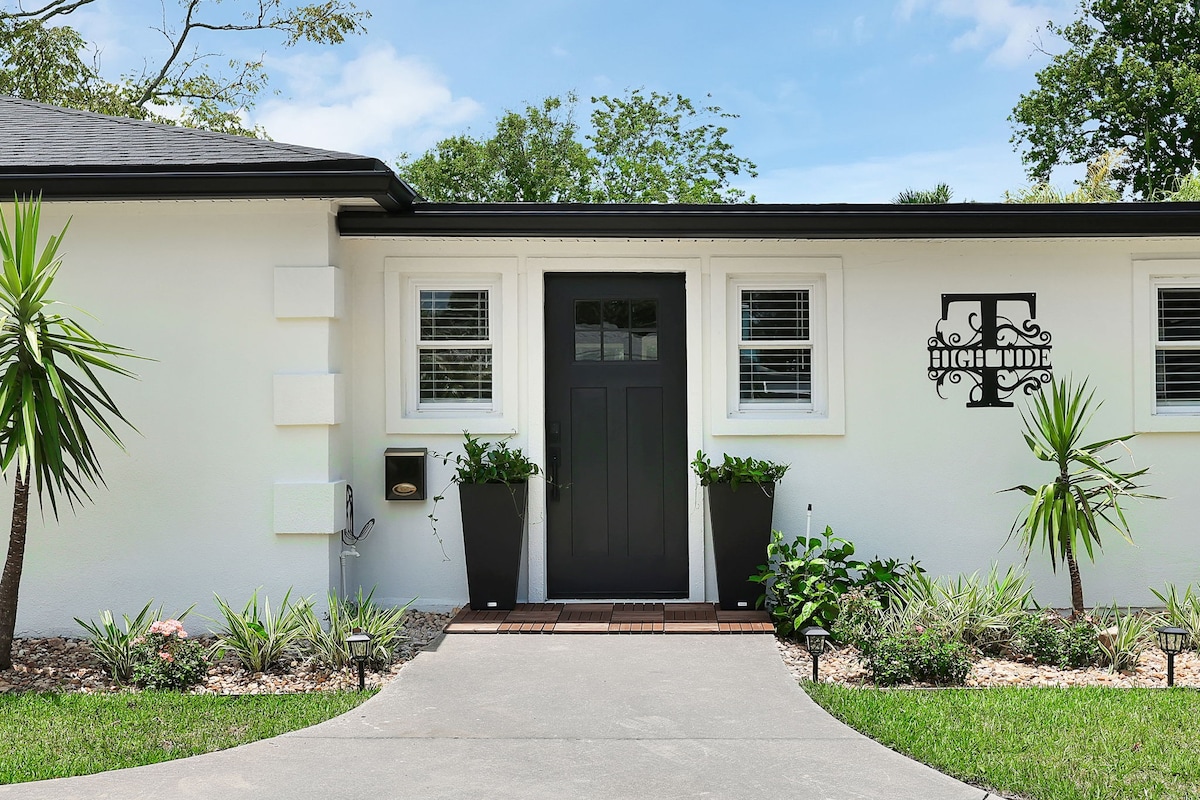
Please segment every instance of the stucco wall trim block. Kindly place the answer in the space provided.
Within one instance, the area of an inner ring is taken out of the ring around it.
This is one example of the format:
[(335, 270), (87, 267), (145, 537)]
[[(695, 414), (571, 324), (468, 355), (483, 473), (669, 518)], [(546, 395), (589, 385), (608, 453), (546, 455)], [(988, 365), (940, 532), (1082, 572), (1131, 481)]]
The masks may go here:
[(304, 318), (340, 318), (343, 313), (344, 276), (342, 271), (336, 267), (276, 267), (274, 273), (274, 312), (277, 319)]
[(312, 374), (275, 374), (274, 379), (274, 424), (278, 426), (311, 425), (336, 425), (344, 421), (344, 382), (341, 374), (327, 373)]
[(274, 533), (279, 534), (307, 534), (332, 535), (340, 532), (345, 526), (345, 508), (344, 504), (346, 481), (327, 483), (277, 483), (274, 487)]

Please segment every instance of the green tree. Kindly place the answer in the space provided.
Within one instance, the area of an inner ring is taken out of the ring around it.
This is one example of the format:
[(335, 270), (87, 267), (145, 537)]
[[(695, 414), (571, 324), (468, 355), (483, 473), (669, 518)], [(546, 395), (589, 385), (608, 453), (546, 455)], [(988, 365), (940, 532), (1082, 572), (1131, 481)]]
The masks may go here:
[(1076, 20), (1066, 25), (1048, 24), (1048, 30), (1066, 42), (1067, 49), (1036, 74), (1037, 88), (1022, 96), (1009, 117), (1014, 126), (1013, 147), (1021, 151), (1031, 181), (1047, 184), (1056, 165), (1089, 163), (1108, 151), (1126, 147), (1130, 157), (1112, 172), (1117, 188), (1149, 201), (1174, 190), (1200, 157), (1200, 4), (1190, 0), (1081, 0)]
[(932, 189), (926, 190), (906, 189), (897, 194), (891, 201), (895, 204), (945, 204), (950, 202), (953, 193), (951, 187), (945, 183), (939, 183)]
[(462, 135), (447, 138), (415, 160), (402, 157), (399, 167), (402, 176), (421, 191), (428, 200), (438, 202), (585, 202), (590, 199), (590, 181), (595, 165), (577, 138), (578, 126), (573, 118), (577, 97), (569, 93), (564, 100), (557, 97), (546, 98), (540, 105), (528, 105), (523, 113), (506, 111), (498, 121), (494, 135), (486, 140)]
[(583, 137), (574, 115), (579, 99), (572, 93), (526, 106), (523, 112), (507, 111), (501, 116), (492, 135), (482, 139), (464, 135), (447, 138), (414, 160), (404, 156), (397, 166), (400, 175), (431, 201), (447, 202), (723, 203), (754, 199), (730, 185), (731, 178), (744, 172), (756, 176), (754, 163), (736, 154), (725, 138), (729, 130), (718, 122), (735, 117), (716, 106), (699, 107), (681, 95), (644, 94), (639, 88), (622, 97), (591, 97), (590, 132)]
[(1047, 182), (1040, 182), (1013, 192), (1005, 192), (1004, 203), (1083, 203), (1120, 202), (1122, 198), (1121, 192), (1113, 185), (1113, 174), (1115, 169), (1125, 158), (1125, 151), (1121, 149), (1108, 151), (1088, 164), (1086, 178), (1077, 182), (1074, 190), (1066, 192), (1055, 187)]
[(14, 504), (7, 553), (0, 581), (0, 669), (10, 669), (21, 576), (23, 570), (31, 484), (40, 499), (47, 498), (57, 518), (59, 496), (65, 496), (71, 506), (89, 497), (87, 487), (103, 482), (97, 454), (88, 434), (92, 425), (120, 447), (114, 423), (129, 424), (99, 380), (98, 373), (109, 372), (128, 377), (136, 377), (114, 359), (133, 356), (127, 349), (101, 342), (69, 318), (60, 314), (48, 295), (62, 259), (56, 254), (66, 231), (50, 237), (39, 255), (40, 200), (17, 204), (11, 229), (0, 211), (0, 255), (3, 261), (0, 291), (0, 471), (14, 475)]
[(63, 21), (73, 12), (98, 0), (44, 0), (45, 4), (31, 11), (9, 0), (0, 9), (0, 93), (72, 108), (243, 135), (264, 135), (262, 129), (246, 129), (244, 115), (268, 81), (262, 58), (246, 61), (230, 60), (224, 68), (214, 63), (218, 57), (211, 50), (214, 35), (270, 30), (281, 34), (285, 48), (303, 41), (326, 44), (340, 44), (346, 36), (361, 33), (369, 12), (357, 10), (353, 3), (335, 0), (306, 4), (285, 4), (283, 0), (235, 0), (218, 7), (219, 0), (181, 0), (177, 19), (168, 23), (164, 3), (164, 22), (157, 30), (165, 37), (167, 48), (138, 73), (111, 79), (100, 72), (99, 57), (80, 32)]
[(1028, 508), (1016, 517), (1009, 538), (1016, 537), (1027, 556), (1038, 542), (1049, 551), (1052, 567), (1056, 572), (1060, 561), (1065, 564), (1070, 578), (1073, 617), (1081, 616), (1085, 611), (1082, 587), (1077, 558), (1082, 549), (1094, 562), (1096, 549), (1101, 545), (1101, 523), (1107, 523), (1132, 544), (1132, 535), (1120, 502), (1127, 498), (1150, 498), (1154, 496), (1139, 493), (1138, 479), (1148, 472), (1148, 468), (1122, 472), (1104, 452), (1112, 446), (1133, 439), (1135, 433), (1083, 445), (1082, 435), (1093, 414), (1094, 391), (1088, 391), (1087, 380), (1076, 388), (1064, 378), (1031, 398), (1029, 414), (1022, 412), (1025, 442), (1038, 460), (1052, 465), (1057, 473), (1052, 482), (1036, 486), (1019, 485), (1003, 491), (1020, 491), (1031, 498)]

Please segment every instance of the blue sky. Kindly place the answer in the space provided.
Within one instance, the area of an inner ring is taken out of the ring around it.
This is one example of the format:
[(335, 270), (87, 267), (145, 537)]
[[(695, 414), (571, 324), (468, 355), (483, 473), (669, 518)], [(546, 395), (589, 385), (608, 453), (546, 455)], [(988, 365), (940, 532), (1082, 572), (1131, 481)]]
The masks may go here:
[[(728, 123), (735, 150), (759, 164), (759, 177), (736, 182), (763, 202), (885, 202), (902, 189), (949, 182), (959, 200), (995, 201), (1025, 182), (1019, 157), (1011, 148), (1008, 115), (1020, 95), (1034, 87), (1034, 74), (1061, 45), (1044, 31), (1046, 20), (1067, 21), (1075, 14), (1075, 0), (875, 0), (871, 2), (663, 0), (359, 0), (358, 6), (372, 11), (367, 34), (334, 48), (279, 49), (272, 37), (224, 37), (207, 42), (233, 57), (266, 51), (274, 95), (264, 96), (249, 117), (279, 140), (362, 153), (392, 162), (400, 152), (419, 153), (445, 135), (466, 131), (485, 135), (502, 111), (572, 90), (582, 98), (639, 87), (710, 101), (741, 117)], [(161, 6), (152, 0), (102, 0), (73, 21), (100, 44), (104, 71), (137, 69), (142, 53), (164, 45), (147, 27), (161, 19)], [(1069, 170), (1055, 180), (1068, 185), (1073, 175)]]

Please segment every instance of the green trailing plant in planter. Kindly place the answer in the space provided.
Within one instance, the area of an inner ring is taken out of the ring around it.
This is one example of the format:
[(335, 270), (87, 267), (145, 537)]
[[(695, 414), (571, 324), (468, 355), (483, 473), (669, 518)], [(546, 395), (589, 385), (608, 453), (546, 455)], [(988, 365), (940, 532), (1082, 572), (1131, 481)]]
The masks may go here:
[(540, 467), (527, 457), (521, 449), (512, 447), (504, 440), (493, 442), (483, 441), (464, 431), (463, 453), (441, 456), (443, 463), (454, 463), (455, 471), (451, 482), (458, 485), (471, 608), (478, 610), (510, 609), (515, 606), (521, 554), (524, 537), (528, 481), (541, 473)]
[(690, 465), (707, 492), (720, 604), (724, 610), (750, 609), (756, 607), (762, 591), (751, 580), (766, 555), (772, 527), (775, 485), (788, 470), (789, 465), (749, 458), (740, 458), (725, 454), (721, 463), (714, 465), (700, 450)]
[(703, 451), (698, 451), (691, 465), (694, 472), (699, 478), (702, 486), (708, 487), (714, 484), (729, 484), (736, 489), (740, 484), (751, 483), (761, 486), (772, 485), (781, 480), (791, 465), (751, 458), (739, 458), (724, 453), (722, 463), (713, 465)]

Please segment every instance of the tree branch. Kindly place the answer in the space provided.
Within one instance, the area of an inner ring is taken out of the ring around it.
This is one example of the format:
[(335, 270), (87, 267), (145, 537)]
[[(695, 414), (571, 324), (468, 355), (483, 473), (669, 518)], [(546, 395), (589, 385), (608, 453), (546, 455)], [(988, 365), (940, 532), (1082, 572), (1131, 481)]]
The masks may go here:
[(155, 95), (158, 88), (164, 82), (171, 67), (179, 56), (188, 35), (194, 26), (192, 19), (194, 11), (200, 0), (189, 0), (182, 32), (176, 41), (170, 55), (163, 64), (158, 74), (144, 86), (140, 95), (132, 104), (141, 110)]
[(13, 18), (37, 19), (44, 21), (58, 15), (68, 14), (82, 6), (95, 2), (95, 0), (77, 0), (73, 3), (66, 0), (52, 0), (48, 4), (39, 9), (32, 11), (19, 10), (14, 12), (3, 12), (2, 16)]

